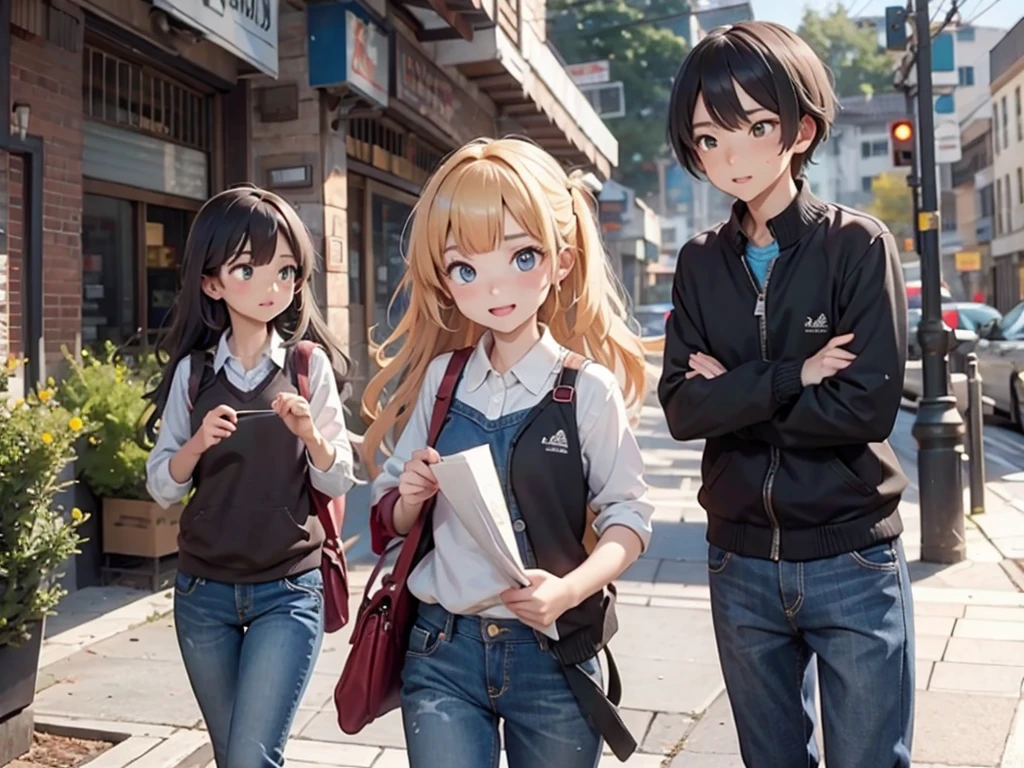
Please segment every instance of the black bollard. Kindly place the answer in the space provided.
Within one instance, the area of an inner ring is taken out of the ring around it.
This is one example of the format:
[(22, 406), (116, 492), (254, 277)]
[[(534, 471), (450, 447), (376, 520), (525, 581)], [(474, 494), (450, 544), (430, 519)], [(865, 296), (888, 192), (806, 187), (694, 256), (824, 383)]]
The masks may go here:
[(979, 371), (977, 354), (971, 352), (967, 357), (968, 421), (970, 506), (972, 515), (985, 513), (985, 476), (983, 430), (983, 409), (982, 378)]

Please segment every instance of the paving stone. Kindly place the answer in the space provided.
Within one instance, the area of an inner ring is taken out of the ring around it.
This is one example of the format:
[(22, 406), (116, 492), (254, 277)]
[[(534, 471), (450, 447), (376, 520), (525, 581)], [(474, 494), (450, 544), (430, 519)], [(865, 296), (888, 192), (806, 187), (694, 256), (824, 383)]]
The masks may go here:
[(340, 748), (338, 743), (297, 739), (291, 739), (286, 746), (285, 751), (286, 764), (291, 765), (292, 760), (330, 766), (343, 766), (347, 768), (370, 768), (381, 752), (381, 748), (356, 745), (346, 745)]
[(655, 607), (695, 609), (705, 611), (711, 611), (710, 599), (705, 600), (690, 598), (664, 597), (654, 597), (650, 599), (650, 606)]
[(207, 733), (194, 731), (179, 731), (148, 752), (141, 758), (131, 764), (133, 768), (176, 768), (209, 743)]
[[(80, 652), (47, 668), (46, 672), (55, 676), (55, 683), (37, 695), (34, 706), (40, 714), (72, 717), (87, 713), (91, 719), (139, 722), (188, 727), (196, 723), (201, 717), (182, 663), (134, 659), (111, 660), (106, 663), (97, 663), (98, 657), (87, 652)], [(124, 695), (131, 690), (136, 695)]]
[(685, 562), (670, 560), (663, 560), (662, 564), (657, 573), (654, 588), (654, 594), (671, 596), (673, 592), (671, 588), (681, 586), (697, 586), (706, 587), (708, 583), (708, 574), (706, 560), (699, 562)]
[(703, 712), (724, 688), (719, 665), (680, 661), (671, 663), (627, 654), (618, 650), (615, 655), (621, 676), (624, 681), (622, 707), (643, 710), (689, 714)]
[(739, 755), (739, 744), (733, 717), (727, 696), (720, 695), (696, 724), (687, 739), (684, 750), (685, 753), (706, 753), (724, 755)]
[(351, 735), (342, 732), (338, 724), (334, 706), (316, 714), (301, 732), (301, 738), (325, 742), (333, 742), (341, 744), (354, 744), (368, 746), (405, 748), (405, 744), (403, 724), (400, 710), (395, 710), (369, 724), (359, 734)]
[(995, 640), (1024, 641), (1024, 622), (975, 619), (965, 619), (958, 620), (953, 633), (954, 637)]
[[(649, 752), (644, 747), (644, 741), (650, 727), (654, 714), (653, 712), (631, 709), (623, 707), (619, 711), (623, 721), (627, 728), (638, 744), (637, 752)], [(606, 742), (603, 748), (603, 754), (611, 754), (611, 750)]]
[(1008, 697), (963, 694), (944, 691), (924, 691), (917, 694), (915, 704), (915, 721), (914, 752), (915, 762), (971, 766), (998, 766), (1009, 731), (1017, 701)]
[(956, 619), (948, 617), (930, 616), (915, 617), (915, 631), (918, 636), (925, 635), (930, 635), (944, 637), (949, 637), (953, 632)]
[(1024, 666), (1002, 666), (970, 663), (937, 662), (928, 687), (932, 690), (947, 690), (1019, 697), (1021, 692), (1021, 684), (1024, 679)]
[(643, 752), (655, 754), (667, 754), (689, 734), (697, 721), (692, 717), (685, 715), (666, 713), (655, 714), (645, 737), (641, 748)]
[(115, 745), (110, 749), (87, 763), (88, 768), (124, 768), (129, 765), (135, 765), (135, 761), (161, 744), (163, 739), (148, 737), (132, 737)]
[(599, 763), (598, 768), (616, 768), (620, 766), (626, 766), (626, 768), (660, 768), (664, 759), (661, 755), (649, 755), (636, 753), (624, 763), (620, 762), (617, 758), (611, 755), (603, 755)]
[(1024, 622), (1024, 608), (989, 606), (966, 606), (965, 614), (964, 618), (971, 619), (1009, 621)]
[(921, 616), (926, 616), (956, 618), (962, 618), (965, 614), (965, 606), (960, 604), (940, 603), (921, 601), (914, 601), (914, 608), (915, 618)]
[(645, 553), (646, 555), (631, 565), (616, 583), (629, 582), (653, 585), (655, 574), (661, 562), (660, 558), (656, 558)]
[[(624, 606), (618, 613), (619, 631), (611, 642), (611, 649), (617, 656), (620, 652), (638, 656), (637, 649), (643, 648), (643, 658), (668, 662), (694, 662), (718, 665), (718, 657), (710, 611), (647, 607)], [(625, 685), (629, 688), (629, 679), (624, 677)]]
[(924, 690), (928, 688), (935, 666), (935, 662), (931, 661), (925, 661), (918, 659), (915, 665), (915, 688), (918, 690)]
[(300, 705), (301, 708), (319, 711), (329, 708), (333, 711), (333, 693), (339, 677), (334, 674), (321, 673), (318, 666), (311, 677)]
[(89, 646), (89, 652), (106, 658), (152, 660), (181, 663), (181, 655), (172, 621), (169, 616), (122, 632), (114, 636)]
[(671, 768), (745, 768), (739, 755), (703, 753), (696, 753), (685, 751), (676, 756), (670, 764)]
[(974, 663), (1015, 666), (1024, 662), (1024, 641), (993, 640), (954, 637), (949, 639), (946, 651), (943, 660), (951, 662)]
[(915, 649), (916, 657), (921, 660), (936, 661), (942, 660), (948, 642), (950, 638), (943, 636), (923, 634), (918, 634), (915, 639)]

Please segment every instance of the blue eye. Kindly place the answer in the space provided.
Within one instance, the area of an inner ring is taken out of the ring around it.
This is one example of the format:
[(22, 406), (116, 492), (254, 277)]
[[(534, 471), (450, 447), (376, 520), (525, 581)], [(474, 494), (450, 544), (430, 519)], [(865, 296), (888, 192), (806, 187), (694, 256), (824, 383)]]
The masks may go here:
[(242, 281), (250, 281), (254, 275), (254, 268), (250, 265), (239, 265), (232, 270), (231, 274)]
[(286, 266), (279, 271), (279, 276), (280, 280), (287, 282), (294, 280), (297, 274), (296, 268), (292, 266)]
[(521, 271), (526, 272), (531, 270), (536, 266), (538, 259), (538, 253), (532, 249), (525, 249), (516, 254), (514, 261), (515, 266)]
[(454, 262), (449, 267), (448, 274), (450, 279), (460, 285), (465, 285), (470, 283), (475, 279), (477, 274), (475, 269), (470, 265), (460, 262)]

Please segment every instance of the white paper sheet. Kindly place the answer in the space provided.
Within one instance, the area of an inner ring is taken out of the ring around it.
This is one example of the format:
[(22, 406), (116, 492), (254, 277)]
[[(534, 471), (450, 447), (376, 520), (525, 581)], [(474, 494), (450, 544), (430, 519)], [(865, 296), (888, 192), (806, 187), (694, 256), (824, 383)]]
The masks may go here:
[[(443, 494), (462, 524), (485, 554), (507, 580), (510, 587), (524, 587), (529, 586), (512, 527), (512, 523), (489, 445), (481, 445), (463, 452), (444, 457), (431, 467)], [(553, 624), (542, 631), (553, 639), (557, 639), (557, 632)]]

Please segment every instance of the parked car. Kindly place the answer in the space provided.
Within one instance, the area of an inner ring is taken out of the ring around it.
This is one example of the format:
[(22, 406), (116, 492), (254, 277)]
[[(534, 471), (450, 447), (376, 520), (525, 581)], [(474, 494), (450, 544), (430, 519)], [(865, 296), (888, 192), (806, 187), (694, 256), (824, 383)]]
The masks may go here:
[[(955, 330), (970, 331), (977, 333), (979, 327), (990, 320), (1000, 317), (1000, 313), (995, 308), (974, 302), (944, 302), (941, 308), (943, 319), (947, 326)], [(922, 310), (919, 303), (917, 307), (908, 309), (908, 360), (920, 359), (921, 353), (917, 332), (922, 315)]]
[(665, 334), (665, 325), (672, 308), (672, 303), (658, 303), (660, 304), (641, 305), (634, 307), (632, 314), (639, 326), (639, 332), (642, 337), (659, 336)]
[(978, 328), (979, 339), (976, 350), (979, 360), (979, 370), (983, 379), (983, 393), (992, 398), (996, 410), (1010, 417), (1017, 426), (1024, 431), (1024, 301), (1000, 318), (990, 320)]

